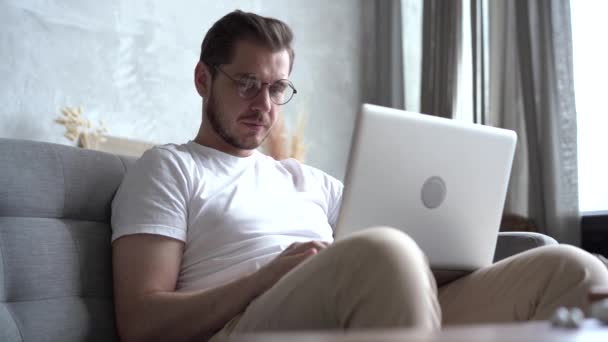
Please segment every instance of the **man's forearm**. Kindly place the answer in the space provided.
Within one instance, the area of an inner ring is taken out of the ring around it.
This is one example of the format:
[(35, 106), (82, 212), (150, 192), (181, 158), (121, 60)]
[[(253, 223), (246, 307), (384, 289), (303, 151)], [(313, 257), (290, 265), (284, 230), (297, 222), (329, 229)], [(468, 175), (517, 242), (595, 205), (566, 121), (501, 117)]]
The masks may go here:
[[(120, 336), (123, 341), (183, 341), (207, 339), (219, 330), (231, 319), (244, 310), (252, 300), (269, 289), (287, 273), (302, 262), (328, 246), (327, 242), (311, 241), (304, 243), (294, 243), (267, 264), (250, 275), (216, 288), (201, 291), (179, 292), (153, 289), (174, 288), (174, 284), (160, 284), (152, 282), (145, 291), (126, 290), (133, 281), (125, 276), (129, 273), (116, 266), (115, 286), (117, 319)], [(116, 259), (130, 260), (128, 255), (122, 255), (118, 251), (131, 250), (119, 245), (116, 249)], [(158, 263), (166, 259), (158, 258), (153, 261)]]
[(207, 339), (220, 329), (231, 319), (246, 308), (253, 299), (265, 291), (266, 285), (260, 282), (253, 274), (222, 286), (208, 290), (187, 292), (157, 292), (146, 294), (138, 298), (131, 298), (122, 305), (117, 305), (119, 330), (124, 341), (157, 340), (185, 341)]

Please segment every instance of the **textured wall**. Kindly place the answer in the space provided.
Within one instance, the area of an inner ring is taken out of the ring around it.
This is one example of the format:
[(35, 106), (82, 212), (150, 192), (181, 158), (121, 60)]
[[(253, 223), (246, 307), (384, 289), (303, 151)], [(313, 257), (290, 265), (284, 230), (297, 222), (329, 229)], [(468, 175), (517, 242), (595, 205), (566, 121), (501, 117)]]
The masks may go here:
[(208, 28), (225, 13), (237, 8), (280, 18), (291, 26), (296, 35), (295, 48), (297, 56), (292, 78), (299, 91), (297, 98), (284, 108), (289, 127), (294, 126), (298, 113), (305, 113), (309, 117), (305, 140), (310, 144), (307, 161), (339, 178), (344, 176), (349, 145), (354, 123), (354, 116), (360, 101), (360, 76), (362, 47), (361, 2), (348, 0), (256, 1), (182, 1), (142, 0), (132, 1), (110, 0), (106, 1), (78, 0), (51, 1), (33, 0), (0, 0), (0, 137), (22, 138), (68, 144), (73, 144), (63, 137), (63, 127), (52, 122), (62, 106), (83, 106), (85, 116), (95, 122), (102, 118), (108, 126), (110, 134), (158, 143), (184, 142), (193, 138), (199, 126), (201, 102), (193, 86), (193, 69), (198, 58), (200, 42)]

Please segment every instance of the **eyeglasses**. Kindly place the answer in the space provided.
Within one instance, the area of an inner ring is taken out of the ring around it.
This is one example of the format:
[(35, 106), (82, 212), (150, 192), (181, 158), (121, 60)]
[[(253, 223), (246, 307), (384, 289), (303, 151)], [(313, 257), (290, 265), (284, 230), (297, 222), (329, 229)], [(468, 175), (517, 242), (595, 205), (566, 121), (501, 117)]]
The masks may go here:
[(214, 65), (215, 68), (236, 84), (239, 96), (244, 99), (249, 100), (254, 98), (259, 95), (264, 85), (268, 85), (270, 98), (272, 102), (278, 105), (283, 105), (290, 101), (297, 92), (297, 91), (291, 82), (286, 79), (281, 79), (274, 82), (273, 83), (263, 82), (255, 77), (246, 75), (242, 76), (238, 78), (234, 78), (227, 73), (218, 66)]

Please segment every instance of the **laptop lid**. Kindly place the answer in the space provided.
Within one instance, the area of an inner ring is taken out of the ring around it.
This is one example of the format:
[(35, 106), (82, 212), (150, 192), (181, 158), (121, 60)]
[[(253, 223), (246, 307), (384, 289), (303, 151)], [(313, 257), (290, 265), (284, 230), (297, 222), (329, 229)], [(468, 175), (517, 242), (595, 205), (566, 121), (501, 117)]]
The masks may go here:
[(389, 226), (402, 230), (415, 240), (427, 256), (432, 268), (450, 270), (472, 270), (492, 264), (516, 143), (516, 135), (513, 131), (372, 105), (364, 104), (359, 115), (351, 147), (340, 213), (335, 235), (338, 240), (356, 231), (375, 226)]

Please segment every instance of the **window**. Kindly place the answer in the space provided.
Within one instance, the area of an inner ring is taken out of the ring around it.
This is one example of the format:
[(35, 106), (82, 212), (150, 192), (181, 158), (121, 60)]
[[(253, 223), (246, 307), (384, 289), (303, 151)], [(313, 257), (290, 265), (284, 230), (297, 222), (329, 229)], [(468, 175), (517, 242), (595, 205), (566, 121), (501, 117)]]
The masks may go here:
[(420, 112), (420, 98), (422, 47), (422, 28), (423, 0), (401, 0), (402, 27), (403, 47), (404, 85), (405, 110)]
[[(608, 31), (608, 21), (606, 17), (608, 6), (608, 0), (575, 0), (570, 2), (572, 18), (573, 55), (578, 134), (579, 209), (583, 215), (603, 213), (608, 215), (608, 44), (606, 38)], [(402, 0), (404, 48), (404, 62), (406, 73), (406, 109), (415, 111), (419, 110), (420, 62), (421, 56), (422, 0)], [(455, 115), (455, 119), (472, 122), (471, 66), (472, 60), (470, 48), (471, 41), (470, 20), (470, 0), (463, 0), (462, 34), (463, 43)]]
[(579, 207), (582, 213), (586, 213), (598, 211), (608, 211), (608, 44), (605, 37), (608, 32), (608, 22), (605, 17), (608, 12), (608, 1), (602, 0), (571, 1), (574, 75), (577, 114), (578, 140)]

